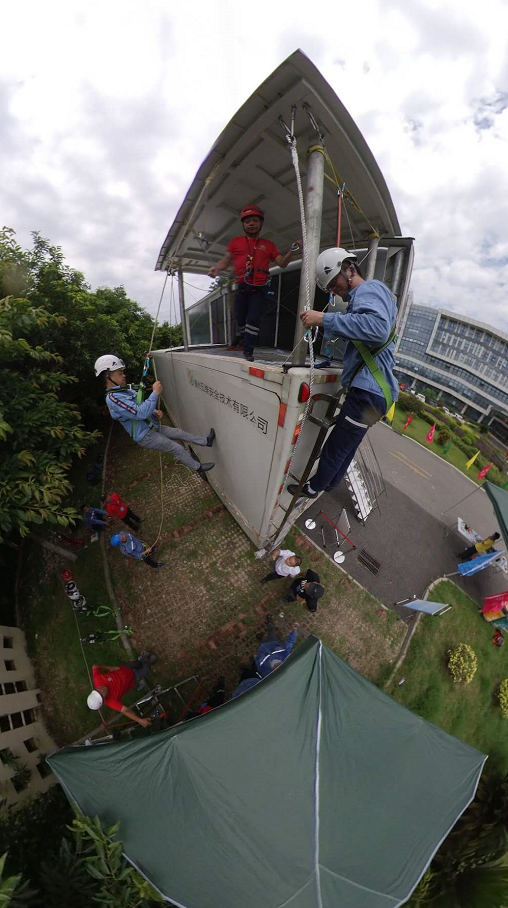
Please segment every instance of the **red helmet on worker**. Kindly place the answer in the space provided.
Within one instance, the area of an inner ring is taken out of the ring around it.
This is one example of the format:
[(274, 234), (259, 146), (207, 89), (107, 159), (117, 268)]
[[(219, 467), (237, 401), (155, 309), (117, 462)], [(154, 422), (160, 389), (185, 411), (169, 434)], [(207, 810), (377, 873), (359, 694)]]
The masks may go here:
[(257, 217), (264, 221), (264, 212), (259, 206), (255, 205), (246, 205), (240, 213), (240, 217), (242, 221), (249, 217)]

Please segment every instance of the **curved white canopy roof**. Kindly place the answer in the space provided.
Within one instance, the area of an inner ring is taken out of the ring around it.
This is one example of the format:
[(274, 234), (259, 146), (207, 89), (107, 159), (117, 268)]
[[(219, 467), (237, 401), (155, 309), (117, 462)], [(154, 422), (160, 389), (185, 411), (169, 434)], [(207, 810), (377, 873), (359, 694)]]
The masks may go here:
[[(351, 202), (346, 203), (348, 218), (343, 218), (341, 244), (347, 248), (364, 247), (373, 229), (383, 236), (398, 236), (401, 230), (385, 180), (365, 140), (336, 94), (305, 54), (298, 49), (274, 71), (238, 111), (220, 135), (200, 167), (160, 250), (155, 270), (163, 270), (180, 265), (188, 272), (205, 273), (223, 254), (231, 236), (241, 232), (238, 213), (245, 204), (258, 204), (266, 211), (263, 235), (273, 240), (284, 251), (293, 240), (301, 235), (297, 190), (290, 152), (278, 117), (290, 125), (292, 104), (297, 106), (295, 125), (302, 177), (305, 178), (307, 148), (319, 141), (305, 108), (310, 109), (324, 137), (327, 150), (337, 172), (361, 210), (357, 210)], [(321, 248), (336, 245), (337, 189), (328, 166), (325, 180)], [(202, 232), (210, 245), (206, 251), (197, 237)]]

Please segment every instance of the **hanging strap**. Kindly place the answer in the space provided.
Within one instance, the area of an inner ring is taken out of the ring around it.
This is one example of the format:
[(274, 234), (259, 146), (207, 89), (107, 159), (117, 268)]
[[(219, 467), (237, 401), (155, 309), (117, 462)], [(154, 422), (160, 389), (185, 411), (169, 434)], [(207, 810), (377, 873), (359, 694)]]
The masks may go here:
[(356, 368), (349, 384), (350, 388), (352, 382), (364, 365), (368, 368), (372, 376), (380, 388), (386, 401), (387, 413), (393, 403), (393, 398), (387, 382), (378, 364), (374, 358), (387, 348), (390, 344), (396, 340), (395, 324), (393, 325), (388, 339), (385, 344), (375, 349), (369, 350), (363, 342), (355, 340), (351, 341), (356, 348), (361, 358)]

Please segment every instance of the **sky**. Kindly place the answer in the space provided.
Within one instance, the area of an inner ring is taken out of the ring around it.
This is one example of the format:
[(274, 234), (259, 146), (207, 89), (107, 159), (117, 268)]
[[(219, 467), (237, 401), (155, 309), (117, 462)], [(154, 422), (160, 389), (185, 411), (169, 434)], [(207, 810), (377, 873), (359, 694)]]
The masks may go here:
[[(157, 254), (194, 174), (220, 131), (257, 86), (294, 50), (300, 47), (315, 63), (357, 123), (381, 168), (394, 202), (403, 235), (416, 237), (412, 285), (415, 301), (450, 309), (508, 331), (508, 0), (359, 0), (354, 4), (328, 0), (240, 3), (236, 0), (195, 0), (186, 4), (160, 0), (64, 0), (23, 0), (0, 7), (0, 221), (16, 231), (19, 243), (29, 247), (35, 229), (63, 250), (67, 263), (83, 272), (92, 287), (123, 285), (128, 295), (155, 314), (165, 276), (154, 271)], [(207, 279), (188, 276), (187, 305), (204, 294), (192, 287), (209, 287)], [(170, 297), (165, 297), (160, 317), (170, 318)]]

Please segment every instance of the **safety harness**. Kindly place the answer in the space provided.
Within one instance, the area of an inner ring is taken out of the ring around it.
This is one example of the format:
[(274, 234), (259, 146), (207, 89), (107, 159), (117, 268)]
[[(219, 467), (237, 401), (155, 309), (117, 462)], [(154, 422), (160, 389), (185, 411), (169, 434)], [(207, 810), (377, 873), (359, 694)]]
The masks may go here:
[(352, 376), (349, 386), (364, 365), (368, 368), (372, 376), (380, 388), (386, 401), (387, 414), (393, 403), (393, 398), (387, 382), (375, 358), (378, 355), (397, 339), (395, 324), (392, 327), (388, 340), (381, 346), (370, 350), (363, 342), (356, 340), (352, 340), (353, 345), (355, 346), (361, 358)]

